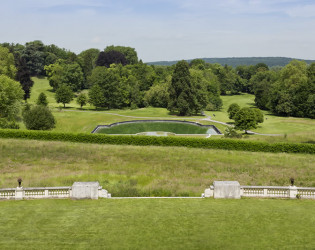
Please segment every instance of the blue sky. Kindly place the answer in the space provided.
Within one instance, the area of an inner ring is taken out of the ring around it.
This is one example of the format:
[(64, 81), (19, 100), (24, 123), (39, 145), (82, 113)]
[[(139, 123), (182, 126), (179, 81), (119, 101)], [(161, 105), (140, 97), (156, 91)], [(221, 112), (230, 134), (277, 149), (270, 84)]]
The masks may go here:
[(143, 61), (175, 60), (205, 57), (234, 57), (257, 56), (282, 56), (309, 59), (315, 59), (315, 0), (167, 0), (40, 0), (0, 0), (1, 13), (0, 18), (0, 42), (24, 43), (28, 41), (41, 40), (46, 44), (54, 44), (78, 53), (89, 48), (96, 48), (103, 49), (109, 45), (120, 45), (134, 47)]

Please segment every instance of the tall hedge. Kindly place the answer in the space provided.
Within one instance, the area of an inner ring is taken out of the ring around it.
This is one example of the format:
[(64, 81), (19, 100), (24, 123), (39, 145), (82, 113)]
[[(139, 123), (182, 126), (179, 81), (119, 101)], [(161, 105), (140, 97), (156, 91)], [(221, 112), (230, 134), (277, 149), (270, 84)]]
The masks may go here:
[(66, 133), (42, 131), (13, 130), (7, 129), (0, 129), (0, 138), (11, 138), (28, 139), (54, 141), (64, 141), (86, 143), (108, 144), (123, 145), (155, 146), (175, 146), (196, 148), (215, 149), (233, 150), (257, 152), (269, 152), (278, 153), (282, 152), (289, 153), (300, 153), (315, 154), (315, 144), (297, 143), (273, 143), (226, 139), (221, 138), (217, 139), (174, 137), (132, 136), (114, 135), (93, 134), (81, 133)]

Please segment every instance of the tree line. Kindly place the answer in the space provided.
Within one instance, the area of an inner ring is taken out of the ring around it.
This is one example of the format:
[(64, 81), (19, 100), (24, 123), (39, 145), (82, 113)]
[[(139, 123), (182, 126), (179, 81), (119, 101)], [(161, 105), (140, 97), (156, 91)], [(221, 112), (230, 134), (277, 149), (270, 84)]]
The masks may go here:
[[(255, 65), (242, 65), (235, 68), (227, 65), (214, 64), (208, 63), (201, 59), (192, 60), (189, 64), (185, 61), (181, 61), (171, 66), (164, 66), (148, 65), (139, 60), (137, 53), (134, 48), (121, 46), (108, 46), (102, 51), (92, 48), (77, 54), (54, 45), (45, 45), (40, 41), (32, 41), (24, 45), (4, 43), (0, 44), (0, 73), (1, 91), (10, 85), (13, 89), (7, 92), (7, 97), (2, 97), (0, 116), (9, 122), (14, 121), (19, 109), (21, 99), (28, 100), (33, 83), (31, 76), (47, 77), (56, 97), (57, 102), (65, 104), (70, 102), (76, 94), (78, 103), (81, 107), (89, 103), (98, 108), (106, 109), (137, 108), (149, 106), (166, 108), (175, 114), (182, 115), (200, 114), (205, 110), (220, 110), (222, 106), (220, 95), (232, 95), (244, 93), (255, 94), (255, 102), (258, 108), (268, 110), (278, 115), (315, 118), (315, 62), (309, 65), (300, 61), (292, 61), (284, 67), (277, 67), (269, 68), (265, 63), (259, 63)], [(88, 95), (79, 92), (88, 88)]]

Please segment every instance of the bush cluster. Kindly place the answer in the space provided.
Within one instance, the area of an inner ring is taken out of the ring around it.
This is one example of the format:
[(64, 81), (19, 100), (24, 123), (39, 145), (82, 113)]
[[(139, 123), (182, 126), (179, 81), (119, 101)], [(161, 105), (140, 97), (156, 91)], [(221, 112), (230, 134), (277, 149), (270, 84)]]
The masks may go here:
[(215, 149), (233, 150), (257, 152), (272, 152), (277, 153), (281, 152), (290, 153), (302, 153), (315, 154), (315, 144), (297, 143), (274, 143), (247, 141), (232, 139), (215, 139), (175, 137), (161, 137), (139, 136), (126, 136), (118, 135), (120, 136), (96, 134), (76, 133), (66, 133), (42, 131), (33, 131), (4, 129), (0, 131), (0, 138), (17, 138), (41, 140), (54, 141), (64, 141), (86, 143), (108, 144), (119, 145), (157, 146), (175, 146), (196, 148)]

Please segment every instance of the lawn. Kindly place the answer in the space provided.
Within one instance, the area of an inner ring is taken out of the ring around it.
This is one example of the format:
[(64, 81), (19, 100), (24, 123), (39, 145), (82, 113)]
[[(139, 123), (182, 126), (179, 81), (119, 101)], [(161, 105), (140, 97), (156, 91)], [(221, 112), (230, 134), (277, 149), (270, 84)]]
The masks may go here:
[(205, 188), (209, 187), (215, 180), (234, 180), (239, 181), (241, 185), (275, 185), (288, 186), (290, 177), (294, 177), (297, 186), (315, 186), (315, 155), (309, 155), (280, 153), (282, 154), (218, 150), (197, 149), (178, 147), (128, 146), (86, 144), (63, 142), (35, 141), (11, 139), (0, 139), (0, 188), (17, 186), (17, 177), (22, 177), (24, 187), (41, 186), (70, 186), (76, 181), (97, 181), (114, 196), (201, 196)]
[[(66, 109), (59, 110), (62, 104), (55, 103), (54, 94), (46, 78), (43, 79), (33, 78), (35, 83), (32, 89), (31, 97), (28, 103), (35, 103), (40, 92), (44, 92), (48, 97), (49, 105), (53, 109), (53, 113), (57, 121), (56, 131), (71, 132), (86, 132), (90, 133), (97, 125), (106, 125), (121, 121), (138, 120), (149, 118), (156, 119), (175, 119), (193, 121), (208, 125), (215, 125), (223, 134), (226, 126), (220, 124), (203, 121), (204, 116), (183, 117), (179, 117), (162, 108), (154, 108), (150, 107), (132, 110), (127, 109), (123, 110), (96, 111), (92, 106), (88, 105), (81, 110), (74, 100), (69, 104), (66, 105)], [(282, 136), (276, 137), (268, 137), (252, 136), (248, 139), (255, 140), (262, 140), (271, 142), (276, 141), (307, 142), (315, 142), (315, 119), (284, 117), (275, 116), (264, 110), (265, 119), (264, 123), (260, 124), (257, 129), (253, 129), (255, 132), (267, 134), (279, 134)], [(221, 96), (223, 103), (223, 107), (221, 111), (206, 111), (205, 113), (215, 120), (231, 123), (234, 122), (228, 118), (227, 110), (229, 105), (233, 103), (237, 103), (242, 107), (254, 107), (254, 96), (249, 94), (241, 94), (232, 96)], [(23, 124), (21, 127), (24, 128)]]
[(7, 249), (313, 249), (315, 244), (315, 217), (314, 213), (315, 202), (308, 200), (282, 200), (252, 199), (230, 200), (196, 199), (172, 199), (118, 200), (103, 199), (94, 201), (90, 200), (40, 200), (18, 201), (0, 201), (0, 249)]

